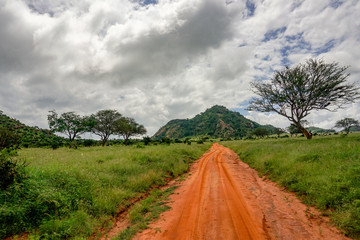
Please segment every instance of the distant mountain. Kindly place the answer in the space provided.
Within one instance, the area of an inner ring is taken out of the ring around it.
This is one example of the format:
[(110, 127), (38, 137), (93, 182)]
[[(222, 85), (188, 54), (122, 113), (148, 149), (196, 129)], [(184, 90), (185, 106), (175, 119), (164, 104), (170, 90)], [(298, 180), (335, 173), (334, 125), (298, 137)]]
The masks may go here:
[(49, 146), (55, 142), (62, 142), (67, 140), (54, 134), (49, 130), (45, 129), (41, 129), (37, 127), (31, 127), (26, 125), (15, 119), (11, 118), (6, 115), (0, 110), (0, 127), (3, 127), (7, 129), (14, 130), (20, 137), (20, 145), (24, 147), (34, 147)]
[[(360, 126), (354, 126), (350, 127), (350, 132), (356, 132), (360, 131)], [(343, 131), (344, 131), (344, 130), (343, 129)]]
[(222, 138), (231, 137), (243, 137), (250, 131), (262, 126), (272, 132), (274, 127), (270, 125), (261, 125), (244, 117), (240, 113), (231, 111), (223, 106), (216, 105), (197, 115), (191, 119), (178, 119), (172, 120), (158, 130), (153, 137), (158, 138), (166, 137), (171, 138), (179, 138), (199, 136), (222, 137)]
[(313, 133), (333, 133), (336, 131), (332, 129), (324, 129), (317, 127), (312, 126), (312, 127), (305, 128), (310, 132), (311, 131)]

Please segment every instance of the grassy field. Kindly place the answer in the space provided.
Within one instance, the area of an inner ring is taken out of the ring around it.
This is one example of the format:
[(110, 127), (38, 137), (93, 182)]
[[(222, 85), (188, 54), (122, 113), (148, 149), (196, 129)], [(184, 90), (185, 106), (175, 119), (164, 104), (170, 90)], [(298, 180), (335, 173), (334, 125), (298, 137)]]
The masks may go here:
[(343, 135), (320, 137), (315, 137), (310, 141), (303, 138), (277, 139), (271, 139), (242, 141), (222, 142), (222, 144), (234, 150), (240, 157), (245, 162), (258, 171), (260, 175), (264, 175), (274, 181), (294, 192), (308, 205), (314, 206), (323, 211), (325, 215), (329, 215), (331, 220), (347, 235), (360, 240), (360, 134), (355, 133), (347, 136)]
[(62, 148), (56, 150), (46, 149), (24, 149), (19, 151), (17, 159), (25, 159), (28, 164), (26, 168), (28, 178), (20, 184), (14, 185), (5, 191), (0, 191), (0, 239), (15, 233), (30, 232), (30, 239), (37, 239), (41, 237), (47, 239), (85, 239), (102, 229), (111, 227), (114, 216), (120, 211), (128, 207), (133, 200), (148, 192), (155, 186), (164, 185), (168, 179), (178, 176), (188, 170), (189, 161), (199, 158), (210, 146), (209, 142), (204, 144), (180, 144), (149, 146), (143, 148), (120, 146), (82, 148), (77, 150)]

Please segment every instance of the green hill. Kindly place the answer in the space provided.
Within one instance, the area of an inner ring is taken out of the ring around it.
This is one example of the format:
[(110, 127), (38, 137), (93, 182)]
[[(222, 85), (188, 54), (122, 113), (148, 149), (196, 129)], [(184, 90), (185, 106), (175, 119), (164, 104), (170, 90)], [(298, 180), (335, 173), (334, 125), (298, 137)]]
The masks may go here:
[(310, 126), (312, 127), (308, 127), (307, 129), (310, 133), (310, 131), (313, 133), (333, 133), (336, 131), (332, 129), (323, 129), (318, 127)]
[(202, 136), (219, 137), (223, 138), (232, 137), (243, 137), (250, 131), (261, 126), (271, 131), (275, 128), (270, 125), (261, 125), (244, 117), (240, 113), (231, 111), (224, 107), (216, 105), (191, 119), (177, 119), (169, 121), (166, 125), (162, 127), (155, 133), (154, 138), (161, 138), (165, 137), (172, 138), (178, 138)]
[[(350, 132), (356, 132), (360, 131), (360, 126), (354, 126), (350, 127)], [(343, 129), (343, 131), (344, 131), (344, 130)]]
[(15, 119), (11, 118), (6, 115), (0, 110), (0, 127), (3, 127), (7, 129), (13, 130), (19, 135), (20, 139), (20, 145), (24, 147), (32, 147), (51, 146), (55, 142), (60, 142), (62, 143), (66, 141), (65, 139), (54, 134), (49, 130), (45, 129), (41, 129), (37, 127), (31, 127), (26, 125)]

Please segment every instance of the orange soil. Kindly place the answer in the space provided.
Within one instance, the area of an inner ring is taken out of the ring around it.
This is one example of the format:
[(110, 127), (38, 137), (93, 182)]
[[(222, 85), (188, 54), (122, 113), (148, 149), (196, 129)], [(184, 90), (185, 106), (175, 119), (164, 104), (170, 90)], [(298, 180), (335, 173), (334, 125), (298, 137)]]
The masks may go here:
[(202, 239), (307, 239), (347, 239), (335, 228), (330, 226), (327, 219), (320, 216), (321, 214), (315, 210), (304, 205), (291, 193), (284, 192), (272, 182), (259, 178), (256, 172), (247, 165), (239, 160), (237, 155), (233, 151), (218, 144), (214, 144), (210, 150), (197, 162), (190, 178), (184, 181), (182, 185), (172, 197), (172, 209), (162, 214), (161, 219), (150, 226), (150, 228), (134, 237), (139, 240), (148, 239), (174, 239), (178, 240), (185, 239), (189, 240)]

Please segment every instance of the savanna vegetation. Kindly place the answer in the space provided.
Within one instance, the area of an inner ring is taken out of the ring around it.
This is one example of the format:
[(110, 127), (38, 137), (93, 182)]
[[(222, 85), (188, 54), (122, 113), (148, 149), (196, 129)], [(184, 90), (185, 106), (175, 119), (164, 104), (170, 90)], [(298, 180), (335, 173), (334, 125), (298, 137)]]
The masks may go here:
[(23, 169), (26, 176), (19, 181), (15, 181), (0, 192), (0, 238), (23, 232), (30, 232), (31, 239), (76, 239), (87, 238), (97, 232), (101, 228), (110, 227), (116, 214), (130, 205), (133, 200), (138, 198), (155, 187), (163, 185), (171, 178), (178, 176), (188, 170), (190, 161), (199, 158), (211, 144), (163, 144), (157, 143), (146, 146), (142, 144), (130, 146), (118, 145), (105, 147), (91, 147), (78, 149), (60, 148), (56, 150), (41, 148), (31, 148), (19, 150), (18, 156), (12, 157), (16, 162), (26, 158), (27, 167)]
[(312, 141), (306, 141), (306, 138), (266, 139), (251, 141), (240, 141), (222, 142), (222, 144), (234, 150), (239, 155), (240, 159), (256, 169), (260, 175), (264, 176), (278, 183), (282, 186), (295, 193), (308, 205), (314, 206), (323, 211), (324, 215), (328, 215), (334, 224), (342, 230), (347, 235), (360, 240), (360, 133), (353, 133), (348, 135), (343, 134), (323, 137), (315, 136)]
[(337, 62), (330, 63), (326, 63), (322, 60), (310, 59), (303, 63), (291, 68), (287, 66), (282, 71), (276, 71), (270, 82), (252, 82), (252, 86), (253, 90), (259, 97), (251, 99), (248, 110), (254, 110), (264, 112), (275, 112), (282, 116), (286, 117), (294, 127), (298, 128), (308, 139), (312, 139), (312, 134), (304, 126), (302, 122), (312, 111), (321, 110), (328, 110), (332, 111), (337, 109), (360, 98), (359, 87), (355, 84), (349, 83), (347, 80), (350, 74), (347, 71), (348, 67), (342, 67)]
[(67, 144), (65, 139), (54, 134), (49, 130), (45, 129), (41, 129), (37, 127), (31, 127), (26, 125), (15, 119), (9, 117), (0, 111), (0, 127), (4, 130), (8, 131), (12, 131), (16, 133), (18, 140), (17, 145), (25, 148), (30, 147), (41, 147), (58, 145)]

